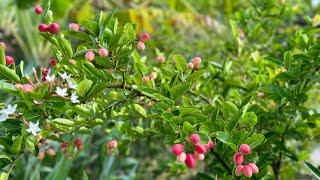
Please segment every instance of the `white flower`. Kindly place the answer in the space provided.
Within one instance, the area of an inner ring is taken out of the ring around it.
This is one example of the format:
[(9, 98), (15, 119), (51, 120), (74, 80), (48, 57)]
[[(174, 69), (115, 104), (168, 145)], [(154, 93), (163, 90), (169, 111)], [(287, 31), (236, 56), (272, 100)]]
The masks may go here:
[(68, 75), (65, 71), (63, 74), (59, 73), (60, 77), (64, 80), (65, 80), (69, 79), (71, 75)]
[(70, 81), (68, 81), (69, 88), (74, 89), (78, 88), (77, 87), (77, 84), (74, 83)]
[(5, 112), (9, 115), (10, 115), (16, 112), (17, 105), (16, 104), (14, 105), (8, 105), (6, 109), (4, 109)]
[(45, 78), (47, 81), (52, 82), (55, 80), (55, 75), (50, 76), (49, 73)]
[(39, 121), (35, 123), (30, 122), (29, 125), (29, 127), (26, 131), (34, 135), (35, 137), (37, 133), (41, 131), (41, 129), (39, 127)]
[(7, 113), (3, 112), (1, 112), (0, 115), (0, 122), (6, 121), (9, 117)]
[(78, 99), (78, 95), (77, 97), (76, 92), (73, 92), (71, 96), (71, 98), (70, 98), (72, 103), (79, 103), (80, 101)]
[(56, 91), (55, 91), (58, 96), (63, 97), (67, 96), (68, 95), (67, 92), (67, 88), (63, 88), (57, 87)]

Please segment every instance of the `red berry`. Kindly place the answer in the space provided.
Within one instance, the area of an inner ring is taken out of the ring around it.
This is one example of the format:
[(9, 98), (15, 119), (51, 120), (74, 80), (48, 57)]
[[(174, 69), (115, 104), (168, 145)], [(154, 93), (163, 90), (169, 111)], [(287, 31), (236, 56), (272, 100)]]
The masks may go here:
[(99, 56), (104, 57), (108, 56), (108, 50), (105, 48), (100, 48), (99, 51)]
[(60, 32), (60, 28), (59, 24), (55, 23), (51, 23), (48, 28), (50, 33), (54, 34), (58, 34)]
[(200, 142), (200, 136), (197, 134), (193, 134), (191, 135), (190, 135), (189, 139), (191, 143), (195, 145), (196, 144)]
[(74, 23), (70, 23), (69, 25), (69, 29), (72, 31), (78, 32), (80, 29), (80, 28), (79, 24)]
[(242, 174), (242, 169), (245, 167), (242, 165), (238, 165), (235, 170), (235, 175), (237, 176), (241, 176)]
[(81, 146), (82, 144), (82, 140), (80, 138), (76, 138), (74, 142), (74, 143), (77, 148)]
[(68, 147), (68, 143), (66, 142), (62, 142), (61, 144), (61, 148), (67, 148)]
[(180, 162), (185, 162), (186, 158), (186, 154), (187, 153), (183, 152), (177, 156), (177, 161)]
[(6, 60), (6, 64), (9, 65), (15, 64), (14, 63), (14, 58), (10, 56), (5, 56)]
[(38, 30), (41, 32), (47, 32), (48, 30), (48, 26), (45, 24), (39, 24), (38, 26)]
[(200, 144), (196, 144), (195, 147), (195, 151), (200, 154), (205, 154), (206, 153), (206, 149), (204, 145)]
[(150, 39), (150, 35), (147, 33), (145, 32), (141, 34), (139, 38), (139, 41), (144, 42), (148, 41)]
[(173, 145), (171, 149), (172, 153), (178, 156), (179, 155), (184, 151), (184, 145), (182, 144), (176, 144), (174, 145)]
[(240, 153), (235, 153), (233, 157), (233, 161), (234, 161), (236, 165), (239, 165), (243, 163), (244, 159), (243, 155)]
[(2, 46), (4, 50), (7, 50), (7, 47), (5, 43), (4, 42), (0, 42), (0, 46)]
[(193, 154), (188, 154), (187, 153), (185, 162), (188, 167), (189, 168), (194, 169), (196, 166), (196, 160)]
[(95, 56), (94, 52), (90, 51), (88, 51), (85, 55), (85, 59), (89, 61), (93, 61), (95, 57)]
[(54, 58), (52, 58), (49, 63), (51, 67), (55, 67), (57, 63), (57, 60)]
[(137, 45), (137, 49), (140, 50), (144, 50), (145, 48), (145, 44), (141, 41), (139, 41)]
[(252, 170), (250, 166), (249, 165), (245, 165), (242, 169), (242, 173), (245, 175), (243, 176), (250, 177), (252, 176)]
[(34, 9), (35, 13), (38, 14), (42, 14), (43, 12), (43, 10), (41, 6), (40, 5), (36, 5)]
[(239, 149), (239, 151), (243, 154), (251, 154), (251, 150), (249, 145), (247, 144), (242, 144)]
[(253, 174), (257, 174), (259, 172), (259, 168), (257, 167), (255, 163), (249, 163), (248, 165), (251, 167), (252, 171)]

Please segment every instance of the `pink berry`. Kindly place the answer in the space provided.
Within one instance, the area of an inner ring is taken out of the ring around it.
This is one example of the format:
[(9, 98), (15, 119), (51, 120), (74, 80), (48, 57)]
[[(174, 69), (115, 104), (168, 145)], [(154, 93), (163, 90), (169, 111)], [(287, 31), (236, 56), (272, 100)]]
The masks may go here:
[(194, 66), (194, 69), (199, 69), (200, 67), (201, 62), (201, 58), (200, 57), (196, 57), (192, 59), (191, 62)]
[(188, 154), (187, 153), (185, 162), (188, 168), (193, 169), (196, 167), (196, 160), (193, 154)]
[(255, 163), (249, 163), (248, 165), (251, 167), (252, 171), (253, 174), (257, 174), (259, 172), (259, 168), (257, 167)]
[(172, 153), (178, 156), (179, 155), (184, 151), (184, 145), (182, 144), (176, 144), (174, 145), (173, 145), (171, 149)]
[(3, 49), (6, 50), (7, 50), (7, 47), (5, 43), (4, 42), (0, 42), (0, 47), (1, 45)]
[(60, 31), (60, 27), (58, 23), (51, 23), (48, 28), (50, 33), (54, 34), (58, 34)]
[(43, 159), (45, 155), (46, 154), (42, 151), (41, 150), (38, 154), (38, 156), (39, 160), (43, 160)]
[(94, 52), (90, 51), (88, 51), (85, 55), (85, 59), (89, 61), (93, 61), (95, 57), (95, 56)]
[(194, 144), (194, 145), (199, 143), (200, 141), (200, 136), (197, 134), (194, 134), (190, 135), (189, 139), (192, 144)]
[(249, 145), (247, 144), (242, 144), (239, 149), (239, 151), (243, 154), (251, 154), (251, 150)]
[(14, 64), (14, 58), (11, 56), (5, 56), (7, 66), (8, 65), (10, 65)]
[(164, 63), (166, 58), (164, 57), (166, 56), (160, 55), (156, 58), (156, 59), (158, 63), (162, 64), (163, 63)]
[(243, 155), (242, 154), (237, 152), (238, 153), (235, 153), (233, 157), (233, 161), (234, 161), (236, 165), (239, 165), (243, 163), (244, 159)]
[(242, 169), (242, 171), (243, 175), (247, 177), (251, 177), (252, 175), (252, 170), (250, 166), (249, 165), (245, 165)]
[(147, 33), (145, 32), (141, 34), (139, 38), (139, 41), (144, 42), (148, 41), (150, 39), (150, 35)]
[(214, 148), (215, 144), (212, 140), (209, 140), (207, 144), (205, 146), (207, 150)]
[(45, 24), (39, 24), (38, 26), (38, 30), (41, 32), (47, 32), (48, 30), (48, 26)]
[(205, 154), (206, 153), (206, 149), (204, 145), (200, 144), (196, 144), (195, 147), (195, 151), (200, 154)]
[(144, 76), (142, 79), (143, 83), (147, 84), (148, 82), (149, 84), (150, 78), (149, 76), (148, 76)]
[(57, 60), (54, 58), (52, 58), (49, 63), (51, 65), (49, 66), (55, 67), (57, 63)]
[(192, 63), (188, 63), (187, 66), (189, 69), (194, 69), (194, 64)]
[(74, 23), (70, 23), (69, 25), (69, 29), (72, 31), (77, 32), (81, 29), (80, 28), (79, 24)]
[(235, 175), (237, 176), (241, 176), (242, 175), (242, 171), (244, 167), (243, 165), (238, 165), (235, 170)]
[(108, 142), (107, 145), (107, 149), (111, 150), (112, 149), (116, 148), (118, 144), (117, 141), (118, 140), (112, 140)]
[(200, 161), (204, 160), (205, 156), (204, 154), (200, 154), (196, 152), (194, 154), (195, 159)]
[(137, 49), (140, 50), (144, 50), (145, 48), (145, 44), (141, 41), (139, 41), (137, 45)]
[(43, 12), (43, 10), (41, 6), (40, 5), (36, 5), (34, 9), (35, 13), (38, 14), (42, 14)]
[(99, 51), (99, 56), (104, 57), (108, 56), (108, 50), (105, 48), (100, 48)]
[(186, 158), (186, 154), (187, 153), (183, 152), (177, 156), (177, 161), (180, 162), (185, 162)]
[(157, 77), (157, 73), (156, 72), (152, 72), (149, 74), (149, 78), (152, 80), (155, 80)]

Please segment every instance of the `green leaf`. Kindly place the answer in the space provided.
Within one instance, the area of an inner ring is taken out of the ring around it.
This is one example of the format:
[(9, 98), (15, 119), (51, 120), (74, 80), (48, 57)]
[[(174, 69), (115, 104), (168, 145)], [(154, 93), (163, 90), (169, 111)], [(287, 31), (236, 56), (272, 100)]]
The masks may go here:
[(23, 140), (23, 136), (22, 135), (18, 137), (14, 140), (14, 141), (11, 147), (11, 152), (16, 153), (16, 154), (20, 152), (21, 150), (21, 148)]
[(263, 134), (253, 134), (252, 136), (247, 138), (245, 141), (246, 144), (250, 145), (251, 148), (255, 148), (256, 147), (262, 143), (264, 141), (265, 137)]
[(182, 55), (178, 54), (177, 54), (173, 56), (173, 59), (175, 63), (177, 69), (181, 72), (185, 71), (187, 68), (186, 60), (185, 59)]
[(317, 179), (320, 180), (320, 170), (315, 167), (310, 163), (309, 162), (305, 162), (305, 164)]
[(90, 37), (91, 36), (83, 32), (79, 31), (80, 32), (70, 31), (64, 31), (62, 32), (65, 36), (70, 37), (78, 40), (87, 41), (89, 42), (92, 41), (92, 38)]
[(238, 37), (238, 33), (239, 35), (238, 31), (239, 29), (237, 25), (236, 21), (233, 20), (229, 20), (229, 22), (232, 32), (234, 39), (237, 39)]
[(5, 172), (2, 172), (0, 175), (0, 180), (7, 180), (9, 178), (9, 174)]
[(68, 119), (60, 118), (55, 118), (57, 119), (53, 119), (52, 122), (57, 124), (69, 126), (73, 126), (74, 125), (74, 121)]
[(253, 128), (257, 123), (257, 117), (254, 112), (246, 112), (241, 118), (239, 121), (240, 126), (245, 127)]
[(62, 158), (58, 164), (57, 164), (53, 170), (46, 178), (46, 180), (52, 180), (63, 179), (67, 179), (69, 172), (71, 168), (72, 161), (68, 159)]
[(6, 159), (10, 161), (11, 162), (13, 162), (11, 158), (8, 156), (4, 154), (0, 154), (0, 159)]
[(86, 94), (90, 89), (93, 83), (91, 80), (85, 79), (81, 81), (78, 85), (76, 90), (77, 94), (81, 97), (84, 97)]
[(179, 98), (185, 93), (187, 92), (190, 86), (190, 84), (185, 84), (183, 85), (177, 85), (171, 88), (170, 93), (170, 94), (173, 99), (173, 100), (177, 100)]
[(12, 70), (4, 65), (0, 64), (0, 75), (6, 79), (7, 80), (12, 81), (17, 83), (20, 82), (20, 79), (18, 75)]
[(183, 132), (187, 134), (189, 134), (194, 131), (192, 124), (187, 121), (184, 121), (183, 124)]
[(237, 146), (234, 144), (232, 139), (229, 133), (225, 132), (218, 131), (217, 133), (216, 131), (216, 138), (223, 143), (228, 145), (229, 146), (235, 151), (237, 150)]
[(144, 108), (138, 104), (134, 104), (133, 106), (135, 111), (136, 111), (141, 115), (146, 118), (147, 116), (146, 112)]
[(5, 52), (4, 48), (0, 45), (0, 64), (2, 65), (6, 65)]

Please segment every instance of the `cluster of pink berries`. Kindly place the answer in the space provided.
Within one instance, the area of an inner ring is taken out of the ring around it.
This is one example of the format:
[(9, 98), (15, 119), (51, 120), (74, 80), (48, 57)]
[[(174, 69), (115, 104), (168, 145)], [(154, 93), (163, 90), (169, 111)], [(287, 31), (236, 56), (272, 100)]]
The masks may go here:
[[(85, 57), (85, 59), (91, 62), (92, 61), (95, 59), (95, 53), (93, 51), (89, 50), (90, 51), (86, 52)], [(107, 57), (109, 53), (107, 49), (105, 48), (100, 48), (98, 52), (99, 52), (99, 56), (102, 57)]]
[(180, 162), (184, 162), (187, 166), (188, 168), (193, 169), (196, 167), (197, 161), (197, 160), (201, 161), (204, 160), (206, 152), (210, 149), (214, 148), (215, 146), (214, 142), (211, 140), (206, 144), (204, 145), (200, 143), (201, 140), (199, 135), (197, 134), (191, 134), (189, 138), (190, 143), (194, 145), (194, 152), (193, 154), (187, 153), (184, 152), (184, 145), (182, 144), (176, 144), (172, 146), (171, 150), (173, 154), (177, 156), (177, 161)]
[[(13, 65), (15, 62), (13, 57), (11, 56), (5, 56), (6, 61), (6, 65)], [(5, 50), (7, 50), (7, 47), (5, 43), (4, 42), (0, 42), (0, 46)]]
[[(38, 30), (41, 32), (50, 32), (52, 34), (58, 34), (60, 31), (60, 27), (58, 23), (52, 23), (48, 25), (43, 23), (42, 23), (38, 25)], [(35, 13), (40, 15), (41, 14), (43, 13), (43, 10), (41, 6), (40, 5), (36, 5), (34, 9)]]
[(145, 42), (149, 40), (150, 39), (150, 35), (147, 33), (145, 32), (141, 34), (139, 38), (139, 41), (137, 45), (137, 49), (140, 50), (144, 50), (145, 48)]
[(194, 70), (198, 70), (200, 68), (201, 62), (202, 61), (200, 57), (194, 57), (191, 61), (191, 62), (187, 64), (188, 68)]
[(236, 176), (241, 176), (242, 174), (247, 177), (251, 177), (253, 175), (251, 174), (256, 174), (260, 171), (259, 170), (255, 163), (245, 163), (243, 166), (244, 160), (244, 155), (246, 155), (251, 154), (251, 150), (249, 145), (247, 144), (242, 144), (239, 149), (239, 152), (236, 152), (233, 157), (233, 159), (237, 167), (236, 168), (235, 172)]
[(142, 77), (143, 84), (144, 83), (146, 84), (150, 82), (150, 80), (155, 80), (157, 77), (157, 73), (156, 72), (151, 72), (149, 75)]
[[(51, 141), (48, 139), (42, 139), (37, 145), (38, 149), (39, 147), (38, 157), (41, 161), (45, 156), (45, 152), (48, 156), (52, 157), (56, 155), (56, 151), (51, 147), (50, 148)], [(48, 146), (50, 147), (47, 147)]]

